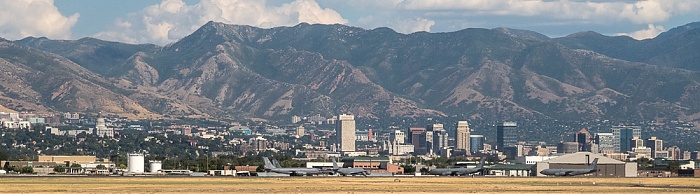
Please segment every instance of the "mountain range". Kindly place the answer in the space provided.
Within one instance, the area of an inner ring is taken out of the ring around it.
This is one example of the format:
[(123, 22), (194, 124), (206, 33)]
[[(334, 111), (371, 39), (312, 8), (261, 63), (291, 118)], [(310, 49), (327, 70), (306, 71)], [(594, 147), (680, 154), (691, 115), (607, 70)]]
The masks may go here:
[(455, 116), (472, 119), (546, 118), (561, 119), (666, 119), (699, 120), (700, 115), (700, 23), (692, 23), (669, 30), (652, 39), (637, 40), (624, 36), (607, 36), (592, 32), (582, 32), (559, 38), (551, 38), (536, 32), (506, 28), (486, 29), (466, 29), (454, 32), (400, 34), (388, 28), (365, 29), (342, 25), (301, 24), (294, 26), (265, 29), (248, 26), (208, 22), (190, 35), (166, 46), (143, 44), (136, 45), (85, 38), (77, 40), (54, 40), (30, 37), (15, 41), (0, 39), (0, 106), (18, 111), (51, 112), (103, 112), (138, 118), (173, 116), (285, 118), (292, 115), (331, 115), (348, 112), (364, 118), (432, 116)]

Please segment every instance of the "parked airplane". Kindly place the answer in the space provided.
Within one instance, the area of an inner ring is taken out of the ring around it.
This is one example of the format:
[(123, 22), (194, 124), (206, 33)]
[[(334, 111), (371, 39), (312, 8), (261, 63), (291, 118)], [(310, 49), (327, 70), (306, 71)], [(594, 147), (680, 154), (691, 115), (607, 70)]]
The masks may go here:
[(362, 168), (339, 168), (335, 158), (332, 159), (333, 163), (333, 172), (337, 173), (343, 176), (352, 175), (362, 175), (366, 177), (372, 173)]
[(271, 162), (272, 162), (273, 165), (277, 168), (282, 168), (278, 161), (277, 160), (273, 158)]
[(483, 171), (483, 167), (485, 159), (486, 158), (482, 158), (479, 164), (474, 168), (467, 168), (463, 167), (457, 168), (442, 168), (434, 169), (429, 171), (429, 174), (433, 175), (437, 175), (448, 176), (446, 175), (455, 176), (466, 175), (475, 173)]
[(279, 163), (276, 165), (271, 162), (270, 161), (267, 157), (263, 157), (263, 158), (265, 165), (265, 169), (273, 172), (285, 174), (289, 174), (291, 176), (302, 176), (306, 175), (309, 176), (317, 174), (322, 174), (324, 173), (320, 170), (315, 168), (284, 168), (278, 167)]
[(540, 173), (547, 175), (562, 176), (572, 176), (586, 174), (592, 173), (597, 171), (597, 166), (598, 158), (595, 158), (591, 164), (586, 168), (582, 169), (546, 169), (541, 171)]

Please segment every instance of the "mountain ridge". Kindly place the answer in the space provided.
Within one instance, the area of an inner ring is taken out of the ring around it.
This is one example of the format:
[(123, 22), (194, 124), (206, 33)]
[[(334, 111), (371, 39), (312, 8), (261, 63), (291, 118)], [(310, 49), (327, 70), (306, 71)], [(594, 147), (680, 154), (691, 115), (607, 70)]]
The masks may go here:
[[(133, 45), (89, 39), (81, 41), (60, 41), (25, 39), (13, 43), (53, 52), (115, 82), (123, 83), (135, 91), (113, 89), (149, 110), (165, 115), (199, 115), (221, 117), (231, 116), (281, 118), (291, 115), (321, 114), (327, 116), (346, 112), (369, 118), (455, 115), (465, 118), (549, 118), (564, 119), (633, 118), (637, 119), (676, 118), (695, 120), (700, 111), (698, 75), (694, 65), (677, 62), (661, 63), (657, 60), (676, 55), (664, 52), (640, 58), (649, 49), (658, 49), (696, 37), (692, 28), (676, 31), (676, 36), (662, 36), (657, 38), (684, 37), (664, 44), (655, 39), (639, 41), (626, 37), (611, 37), (592, 32), (584, 32), (554, 39), (532, 31), (503, 28), (487, 29), (466, 29), (454, 32), (401, 34), (387, 28), (365, 29), (341, 25), (301, 24), (289, 27), (261, 28), (212, 22), (208, 22), (193, 33), (174, 43), (161, 47), (153, 45)], [(101, 55), (94, 47), (114, 50), (115, 55), (107, 55), (104, 64), (95, 64), (93, 57)], [(89, 48), (65, 52), (55, 51), (59, 48)], [(695, 59), (695, 55), (687, 55), (683, 61)], [(692, 43), (687, 48), (695, 48)]]

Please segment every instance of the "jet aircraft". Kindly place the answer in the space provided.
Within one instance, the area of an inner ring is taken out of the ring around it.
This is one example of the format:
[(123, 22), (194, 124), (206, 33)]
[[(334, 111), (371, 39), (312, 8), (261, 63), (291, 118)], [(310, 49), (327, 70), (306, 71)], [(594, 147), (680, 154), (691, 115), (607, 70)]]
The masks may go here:
[(289, 174), (291, 176), (302, 176), (306, 175), (308, 176), (325, 173), (318, 169), (314, 168), (283, 168), (279, 167), (279, 163), (275, 162), (278, 164), (273, 164), (267, 157), (263, 157), (263, 158), (265, 165), (265, 169), (273, 172), (285, 174)]
[(540, 173), (545, 175), (564, 176), (572, 176), (586, 174), (592, 173), (598, 171), (597, 166), (598, 158), (595, 158), (591, 164), (586, 168), (582, 169), (546, 169), (541, 171)]
[(362, 175), (366, 177), (372, 173), (362, 168), (339, 168), (335, 158), (332, 159), (333, 163), (333, 172), (337, 173), (343, 176), (352, 175)]
[(467, 168), (463, 167), (457, 168), (440, 168), (434, 169), (429, 171), (429, 174), (434, 175), (438, 175), (445, 176), (449, 175), (450, 176), (458, 176), (471, 174), (483, 171), (483, 167), (485, 159), (486, 158), (482, 158), (479, 164), (474, 168)]

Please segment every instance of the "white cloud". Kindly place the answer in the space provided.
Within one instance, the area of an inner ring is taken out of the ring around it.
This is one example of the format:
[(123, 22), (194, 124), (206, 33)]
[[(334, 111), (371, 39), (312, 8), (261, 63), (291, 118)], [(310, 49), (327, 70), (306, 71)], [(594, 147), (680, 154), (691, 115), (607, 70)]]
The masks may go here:
[(129, 14), (126, 18), (118, 19), (111, 30), (100, 32), (94, 36), (102, 39), (134, 43), (146, 43), (165, 44), (173, 42), (191, 33), (208, 21), (217, 21), (231, 24), (250, 25), (266, 28), (270, 27), (294, 25), (303, 22), (310, 23), (333, 24), (337, 23), (346, 24), (347, 20), (334, 10), (321, 8), (315, 0), (298, 0), (275, 7), (268, 6), (265, 0), (201, 0), (198, 4), (188, 5), (181, 0), (163, 0), (160, 4), (150, 6), (139, 12)]
[(56, 39), (67, 39), (71, 38), (71, 29), (75, 24), (79, 18), (79, 14), (75, 14), (70, 16), (65, 16), (60, 13), (55, 5), (53, 0), (6, 0), (0, 2), (0, 37), (11, 39), (20, 39), (28, 36), (45, 37)]
[[(369, 16), (358, 19), (357, 23), (365, 28), (371, 29), (381, 27), (388, 27), (400, 33), (409, 34), (415, 32), (423, 31), (430, 32), (432, 27), (435, 23), (435, 21), (422, 18), (412, 19), (403, 19), (400, 17), (390, 17), (389, 18), (390, 14), (385, 13), (374, 16)], [(391, 18), (393, 19), (386, 19)]]
[(471, 0), (467, 1), (461, 0), (405, 0), (397, 5), (402, 9), (411, 10), (421, 12), (457, 12), (470, 11), (476, 14), (486, 15), (533, 16), (545, 16), (554, 18), (572, 20), (570, 19), (594, 22), (628, 21), (640, 24), (654, 23), (668, 20), (673, 15), (693, 13), (700, 11), (700, 1), (674, 0), (650, 0), (628, 1), (586, 1), (564, 0), (552, 0), (548, 1), (540, 0)]
[(648, 28), (633, 32), (629, 33), (622, 33), (617, 35), (624, 35), (629, 36), (638, 40), (648, 39), (653, 38), (657, 36), (661, 33), (665, 31), (665, 28), (662, 26), (657, 26), (653, 24), (648, 24)]

